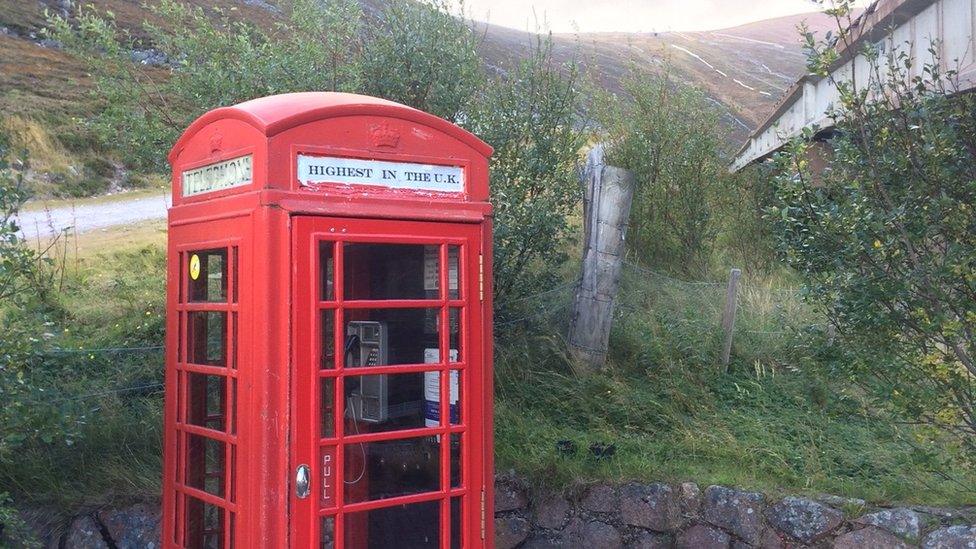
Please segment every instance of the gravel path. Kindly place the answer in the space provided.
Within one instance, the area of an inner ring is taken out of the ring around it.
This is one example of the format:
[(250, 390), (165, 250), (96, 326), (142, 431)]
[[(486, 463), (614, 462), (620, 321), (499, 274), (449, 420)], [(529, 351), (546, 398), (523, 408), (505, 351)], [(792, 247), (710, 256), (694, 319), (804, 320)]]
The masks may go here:
[(153, 196), (148, 196), (130, 199), (117, 200), (101, 203), (63, 206), (55, 208), (24, 211), (19, 214), (18, 222), (25, 237), (30, 240), (45, 239), (67, 228), (79, 233), (119, 225), (128, 224), (146, 220), (165, 218), (167, 210), (171, 203), (171, 197), (168, 192)]

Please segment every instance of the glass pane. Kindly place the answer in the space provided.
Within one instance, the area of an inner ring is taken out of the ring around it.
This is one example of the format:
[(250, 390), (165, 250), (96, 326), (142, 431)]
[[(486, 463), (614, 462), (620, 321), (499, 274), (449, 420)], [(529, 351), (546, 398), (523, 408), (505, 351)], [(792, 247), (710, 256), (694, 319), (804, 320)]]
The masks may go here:
[(219, 497), (223, 497), (224, 493), (223, 478), (224, 469), (225, 447), (224, 442), (198, 435), (186, 433), (187, 448), (186, 473), (185, 485), (202, 490)]
[(440, 490), (440, 456), (439, 445), (435, 437), (421, 437), (401, 440), (347, 444), (345, 448), (345, 486), (346, 502), (365, 501)]
[(319, 268), (320, 271), (319, 276), (320, 280), (319, 289), (320, 293), (319, 300), (324, 301), (331, 301), (335, 299), (334, 284), (335, 276), (334, 253), (334, 243), (325, 241), (320, 243), (319, 248), (319, 259), (320, 263)]
[(227, 301), (227, 253), (225, 249), (191, 252), (189, 255), (188, 268), (190, 292), (190, 301), (197, 302), (222, 302)]
[(463, 470), (462, 463), (462, 435), (459, 433), (452, 433), (450, 439), (450, 451), (451, 461), (450, 465), (451, 483), (451, 488), (456, 488), (461, 486)]
[(229, 488), (229, 495), (228, 500), (231, 502), (236, 502), (236, 484), (235, 480), (236, 470), (236, 460), (237, 454), (236, 449), (236, 445), (230, 443), (229, 448), (230, 455), (229, 460), (229, 466), (227, 469), (227, 477), (226, 481)]
[[(436, 427), (440, 426), (441, 394), (441, 386), (440, 381), (443, 377), (437, 372), (425, 372), (424, 377), (424, 414), (426, 427)], [(459, 424), (459, 371), (450, 371), (450, 423)]]
[(429, 356), (437, 356), (439, 347), (437, 321), (439, 309), (408, 308), (410, 309), (386, 309), (350, 310), (345, 313), (352, 319), (346, 322), (345, 330), (344, 358), (346, 367), (355, 367), (381, 365), (418, 364), (426, 362)]
[(320, 311), (320, 351), (321, 355), (320, 362), (320, 369), (333, 369), (335, 366), (335, 319), (336, 311), (328, 309)]
[(462, 533), (461, 508), (462, 504), (461, 497), (451, 498), (450, 507), (451, 505), (450, 511), (451, 523), (450, 527), (451, 535), (451, 549), (460, 549), (462, 546)]
[(231, 390), (228, 397), (229, 407), (228, 405), (229, 417), (228, 419), (231, 425), (230, 434), (237, 434), (237, 422), (236, 417), (238, 393), (238, 384), (236, 378), (230, 378)]
[(184, 294), (184, 283), (185, 279), (184, 274), (187, 268), (187, 263), (185, 263), (185, 254), (181, 252), (178, 255), (179, 274), (178, 287), (178, 303), (185, 303)]
[(387, 299), (438, 299), (439, 261), (438, 246), (430, 246), (405, 244), (365, 243), (346, 243), (343, 250), (343, 274), (344, 300)]
[(232, 249), (232, 273), (233, 277), (232, 300), (235, 304), (239, 301), (238, 295), (239, 281), (240, 275), (238, 255), (239, 255), (239, 248), (235, 245)]
[[(335, 437), (335, 423), (334, 419), (335, 411), (334, 378), (319, 378), (320, 391), (319, 400), (320, 416), (320, 436), (324, 438)], [(348, 389), (348, 380), (345, 385)]]
[(218, 507), (189, 496), (185, 496), (186, 518), (185, 546), (189, 549), (219, 549), (224, 547), (224, 541), (223, 536), (225, 511)]
[(348, 514), (346, 518), (344, 540), (346, 549), (384, 548), (389, 547), (417, 549), (439, 547), (440, 521), (440, 501), (433, 501), (406, 505), (402, 505)]
[(320, 536), (320, 543), (319, 545), (320, 549), (333, 549), (335, 545), (334, 535), (335, 531), (334, 526), (334, 517), (325, 517), (321, 519)]
[(448, 245), (448, 261), (449, 271), (448, 275), (449, 279), (449, 299), (458, 299), (460, 296), (459, 292), (460, 284), (459, 280), (460, 276), (459, 262), (460, 252), (460, 246), (454, 245)]
[[(439, 385), (439, 372), (417, 372), (416, 373), (346, 377), (344, 386), (346, 409), (346, 434), (354, 433), (357, 429), (370, 432), (381, 432), (424, 427), (428, 426), (425, 419), (428, 380), (435, 385)], [(434, 426), (438, 423), (435, 417)]]
[(198, 311), (189, 313), (188, 318), (187, 342), (188, 362), (203, 365), (224, 365), (225, 351), (225, 333), (226, 313), (213, 311)]
[(186, 419), (187, 423), (221, 431), (224, 429), (225, 419), (226, 385), (224, 377), (187, 372), (188, 404)]
[(233, 352), (232, 357), (231, 366), (234, 370), (238, 368), (238, 357), (240, 353), (239, 349), (238, 330), (238, 313), (234, 311), (231, 315), (232, 324), (231, 339)]
[(449, 326), (450, 362), (460, 362), (462, 359), (462, 341), (460, 328), (462, 324), (462, 313), (460, 308), (451, 308), (449, 312)]

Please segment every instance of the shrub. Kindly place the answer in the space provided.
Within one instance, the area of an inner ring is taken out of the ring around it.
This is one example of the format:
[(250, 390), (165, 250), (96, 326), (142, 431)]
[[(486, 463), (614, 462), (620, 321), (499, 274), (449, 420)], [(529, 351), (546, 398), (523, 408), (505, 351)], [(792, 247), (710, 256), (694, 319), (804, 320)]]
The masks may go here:
[[(784, 258), (803, 278), (809, 299), (827, 314), (844, 343), (842, 359), (830, 363), (832, 375), (843, 376), (869, 390), (879, 407), (940, 428), (957, 437), (958, 442), (976, 450), (976, 223), (976, 171), (976, 97), (956, 93), (954, 71), (944, 71), (933, 46), (934, 63), (915, 68), (904, 47), (884, 55), (866, 51), (871, 68), (867, 81), (835, 80), (840, 100), (831, 115), (837, 134), (828, 144), (832, 157), (826, 170), (813, 175), (807, 162), (808, 141), (798, 141), (776, 160), (778, 204), (769, 211)], [(845, 31), (823, 43), (808, 35), (811, 69), (826, 77), (848, 35)], [(847, 1), (831, 11), (839, 17), (850, 13)]]

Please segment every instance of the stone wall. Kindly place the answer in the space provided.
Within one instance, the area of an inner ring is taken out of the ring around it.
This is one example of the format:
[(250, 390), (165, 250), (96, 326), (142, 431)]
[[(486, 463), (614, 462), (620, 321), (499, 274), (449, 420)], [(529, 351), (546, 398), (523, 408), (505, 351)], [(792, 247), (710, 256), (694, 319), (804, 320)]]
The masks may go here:
[(516, 477), (509, 475), (496, 479), (495, 514), (496, 547), (500, 549), (534, 549), (554, 547), (662, 549), (667, 548), (689, 549), (806, 548), (868, 549), (922, 547), (928, 549), (976, 549), (976, 507), (958, 510), (908, 506), (874, 509), (861, 501), (825, 495), (817, 498), (789, 497), (771, 499), (761, 493), (720, 486), (709, 486), (703, 490), (697, 484), (629, 483), (618, 485), (599, 484), (567, 493), (534, 493)]
[[(951, 509), (911, 506), (874, 508), (862, 501), (833, 496), (768, 498), (764, 494), (720, 486), (709, 486), (703, 490), (694, 483), (671, 484), (653, 483), (598, 484), (561, 493), (542, 493), (530, 489), (520, 478), (509, 474), (496, 478), (495, 514), (496, 547), (500, 549), (534, 549), (556, 547), (596, 549), (633, 548), (638, 549), (695, 549), (798, 548), (877, 549), (919, 547), (927, 549), (976, 549), (976, 508)], [(38, 528), (38, 542), (42, 547), (73, 549), (138, 549), (159, 547), (160, 521), (158, 505), (139, 504), (122, 508), (84, 513), (74, 518), (66, 528)], [(39, 526), (41, 517), (25, 516), (28, 522)]]

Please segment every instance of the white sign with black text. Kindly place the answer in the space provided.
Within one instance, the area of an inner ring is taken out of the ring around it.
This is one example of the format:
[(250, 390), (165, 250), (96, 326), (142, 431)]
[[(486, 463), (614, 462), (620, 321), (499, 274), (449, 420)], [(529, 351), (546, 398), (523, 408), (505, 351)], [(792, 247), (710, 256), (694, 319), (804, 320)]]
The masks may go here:
[(384, 186), (390, 188), (423, 190), (445, 192), (464, 192), (464, 175), (462, 167), (425, 164), (397, 162), (299, 154), (297, 158), (297, 170), (299, 183), (304, 186), (326, 183), (334, 183)]
[(250, 184), (253, 176), (252, 161), (252, 155), (246, 155), (182, 172), (182, 196), (186, 197)]

